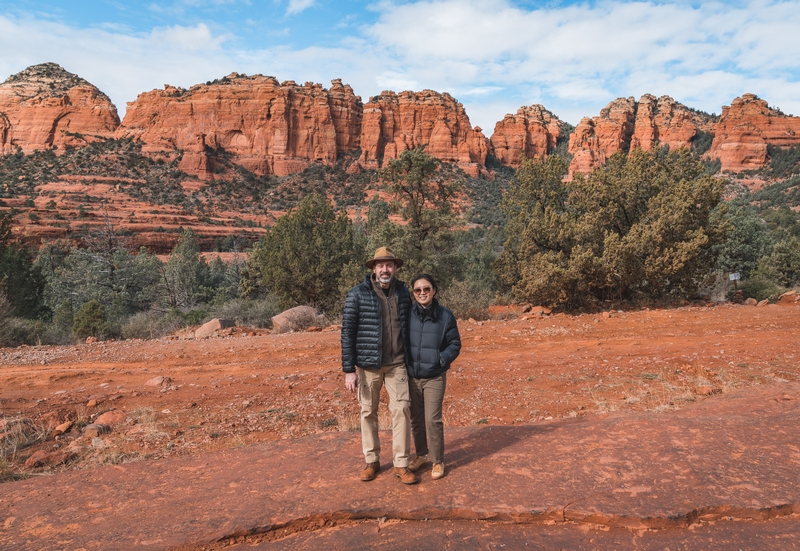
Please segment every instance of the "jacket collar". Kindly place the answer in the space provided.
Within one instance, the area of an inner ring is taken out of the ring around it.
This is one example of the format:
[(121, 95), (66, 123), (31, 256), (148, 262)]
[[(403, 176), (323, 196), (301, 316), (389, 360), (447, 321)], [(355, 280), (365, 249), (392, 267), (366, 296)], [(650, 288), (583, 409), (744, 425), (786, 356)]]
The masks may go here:
[(415, 314), (419, 317), (422, 322), (428, 319), (435, 322), (438, 317), (439, 309), (439, 304), (436, 298), (434, 298), (431, 304), (428, 308), (424, 308), (416, 301), (412, 307)]

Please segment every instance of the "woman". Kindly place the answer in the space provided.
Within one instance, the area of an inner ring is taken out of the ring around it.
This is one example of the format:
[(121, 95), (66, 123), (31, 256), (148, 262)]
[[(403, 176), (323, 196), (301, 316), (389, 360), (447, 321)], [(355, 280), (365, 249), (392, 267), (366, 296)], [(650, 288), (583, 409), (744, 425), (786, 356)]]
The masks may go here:
[(461, 343), (456, 321), (451, 311), (439, 304), (435, 297), (438, 289), (433, 277), (422, 273), (414, 278), (411, 285), (416, 301), (412, 307), (408, 322), (408, 330), (410, 361), (408, 369), (411, 404), (411, 429), (415, 447), (416, 457), (407, 468), (413, 472), (419, 469), (428, 462), (428, 453), (433, 464), (431, 478), (435, 480), (444, 476), (445, 468), (443, 460), (444, 442), (442, 415), (442, 405), (446, 383), (446, 372), (459, 354)]

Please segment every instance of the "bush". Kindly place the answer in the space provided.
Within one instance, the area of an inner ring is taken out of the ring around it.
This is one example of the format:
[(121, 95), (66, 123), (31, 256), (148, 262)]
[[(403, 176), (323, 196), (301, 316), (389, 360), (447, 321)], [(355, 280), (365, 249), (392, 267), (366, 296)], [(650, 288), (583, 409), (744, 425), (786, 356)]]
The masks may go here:
[(4, 294), (0, 293), (0, 346), (7, 346), (11, 345), (10, 338), (9, 324), (13, 313), (13, 308), (6, 298)]
[(446, 288), (440, 291), (438, 299), (442, 304), (452, 311), (456, 318), (461, 319), (467, 319), (471, 318), (480, 320), (489, 318), (488, 308), (492, 300), (492, 292), (487, 288), (475, 282), (469, 281), (455, 281)]
[(267, 328), (271, 327), (271, 318), (281, 312), (278, 299), (274, 295), (270, 295), (264, 298), (256, 300), (236, 299), (227, 302), (219, 306), (213, 310), (214, 317), (225, 319), (234, 319), (238, 325), (259, 328)]
[(76, 337), (80, 339), (84, 339), (91, 336), (99, 338), (105, 337), (107, 332), (107, 323), (105, 309), (96, 299), (83, 304), (75, 316), (72, 330)]
[(742, 292), (745, 298), (753, 298), (759, 301), (766, 299), (774, 302), (785, 290), (773, 281), (762, 277), (754, 277), (739, 284), (739, 288)]
[(536, 161), (526, 161), (518, 168), (516, 181), (503, 198), (503, 209), (508, 219), (506, 243), (495, 265), (500, 282), (518, 301), (569, 308), (600, 304), (605, 300), (648, 300), (691, 296), (704, 276), (710, 272), (716, 260), (715, 252), (723, 241), (728, 227), (723, 208), (718, 208), (724, 189), (724, 182), (707, 175), (703, 166), (685, 149), (674, 152), (659, 148), (647, 152), (637, 149), (627, 156), (620, 152), (588, 176), (576, 174), (572, 181), (564, 181), (568, 165), (555, 156)]

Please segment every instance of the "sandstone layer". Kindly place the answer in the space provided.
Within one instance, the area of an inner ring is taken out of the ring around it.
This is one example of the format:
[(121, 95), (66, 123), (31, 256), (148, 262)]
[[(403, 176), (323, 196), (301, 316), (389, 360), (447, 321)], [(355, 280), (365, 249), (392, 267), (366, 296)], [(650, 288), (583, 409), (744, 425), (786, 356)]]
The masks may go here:
[(135, 102), (129, 103), (125, 118), (117, 133), (117, 137), (130, 137), (144, 142), (143, 150), (152, 153), (170, 153), (184, 149), (181, 169), (204, 178), (213, 170), (213, 155), (222, 151), (234, 157), (235, 162), (256, 173), (286, 175), (303, 170), (312, 162), (328, 164), (335, 162), (339, 154), (358, 147), (358, 133), (353, 130), (360, 124), (362, 107), (360, 98), (348, 86), (335, 79), (330, 90), (309, 82), (301, 86), (292, 81), (278, 82), (274, 77), (258, 75), (248, 77), (234, 73), (212, 83), (196, 85), (188, 90), (167, 85), (164, 89), (140, 94)]
[(672, 149), (689, 146), (702, 132), (714, 132), (715, 117), (690, 109), (667, 96), (658, 97), (646, 93), (637, 103), (633, 97), (616, 99), (603, 109), (597, 117), (584, 117), (570, 137), (569, 151), (573, 156), (569, 172), (588, 173), (594, 168), (605, 163), (611, 155), (621, 150), (626, 152), (633, 148), (649, 150), (657, 144), (661, 146), (667, 145)]
[(366, 168), (378, 168), (384, 160), (398, 158), (402, 152), (422, 146), (426, 146), (426, 152), (442, 161), (455, 163), (469, 174), (476, 176), (484, 166), (488, 150), (488, 141), (479, 127), (472, 128), (462, 104), (446, 93), (442, 94), (431, 90), (419, 92), (406, 91), (396, 94), (388, 90), (374, 97), (365, 105), (361, 137), (362, 154), (359, 162)]
[(709, 158), (721, 160), (721, 170), (735, 172), (760, 168), (768, 162), (767, 146), (790, 147), (800, 144), (800, 117), (787, 116), (778, 110), (769, 107), (768, 103), (753, 94), (745, 94), (732, 102), (730, 106), (723, 106), (721, 115), (711, 147), (707, 154)]
[(60, 149), (70, 146), (81, 146), (94, 139), (111, 137), (119, 125), (119, 119), (116, 108), (108, 97), (93, 85), (74, 74), (70, 73), (53, 62), (32, 66), (17, 74), (10, 76), (0, 87), (0, 154), (14, 153), (19, 147), (25, 153), (53, 147)]
[(563, 134), (562, 130), (564, 123), (542, 105), (536, 104), (522, 107), (515, 114), (508, 114), (495, 125), (494, 132), (490, 139), (492, 149), (495, 156), (502, 165), (517, 168), (523, 160), (546, 155), (552, 151), (560, 139), (567, 138)]

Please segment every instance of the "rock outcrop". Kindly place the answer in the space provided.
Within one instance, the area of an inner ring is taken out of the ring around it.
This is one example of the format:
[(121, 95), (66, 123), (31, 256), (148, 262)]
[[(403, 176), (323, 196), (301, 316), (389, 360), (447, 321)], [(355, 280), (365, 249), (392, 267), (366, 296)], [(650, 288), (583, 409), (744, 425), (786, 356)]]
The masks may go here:
[(516, 114), (506, 114), (502, 121), (497, 122), (490, 140), (494, 155), (502, 165), (517, 168), (523, 160), (548, 154), (555, 148), (558, 141), (567, 137), (563, 135), (564, 123), (558, 119), (555, 115), (539, 104), (521, 107)]
[(633, 97), (616, 99), (603, 109), (597, 117), (583, 119), (570, 137), (569, 150), (573, 155), (570, 172), (588, 173), (594, 168), (605, 163), (611, 155), (621, 150), (628, 151), (633, 148), (650, 149), (656, 144), (668, 146), (673, 149), (688, 146), (698, 137), (700, 132), (714, 132), (715, 117), (690, 109), (667, 96), (656, 97), (646, 93), (637, 103)]
[(721, 160), (721, 170), (735, 172), (760, 168), (768, 162), (767, 146), (791, 147), (800, 144), (800, 117), (786, 116), (778, 110), (769, 107), (767, 102), (752, 94), (745, 94), (741, 97), (734, 99), (730, 106), (723, 106), (721, 115), (710, 150), (705, 154), (708, 158)]
[(469, 174), (476, 177), (485, 164), (489, 145), (480, 127), (472, 128), (462, 104), (446, 93), (440, 93), (430, 90), (418, 92), (405, 91), (398, 94), (388, 91), (372, 98), (364, 107), (364, 111), (360, 143), (362, 151), (359, 161), (365, 168), (378, 168), (385, 160), (397, 158), (404, 151), (425, 145), (427, 153), (443, 161), (455, 163)]
[(108, 97), (92, 84), (54, 63), (46, 63), (32, 66), (17, 74), (10, 76), (0, 87), (0, 154), (9, 154), (20, 148), (26, 153), (53, 147), (60, 149), (70, 146), (81, 146), (94, 139), (111, 137), (119, 125), (119, 119), (116, 108)]
[(362, 107), (360, 99), (349, 86), (335, 80), (330, 91), (310, 81), (301, 86), (292, 81), (278, 82), (274, 77), (258, 75), (248, 77), (234, 73), (217, 81), (193, 86), (188, 90), (167, 85), (164, 89), (140, 94), (135, 102), (129, 103), (126, 115), (117, 133), (117, 137), (131, 137), (144, 142), (143, 151), (154, 153), (172, 153), (179, 149), (185, 151), (180, 168), (204, 178), (211, 171), (215, 152), (221, 150), (233, 157), (235, 162), (256, 173), (286, 175), (303, 170), (313, 161), (330, 164), (336, 161), (338, 155), (358, 146), (358, 132), (354, 129), (360, 121)]

